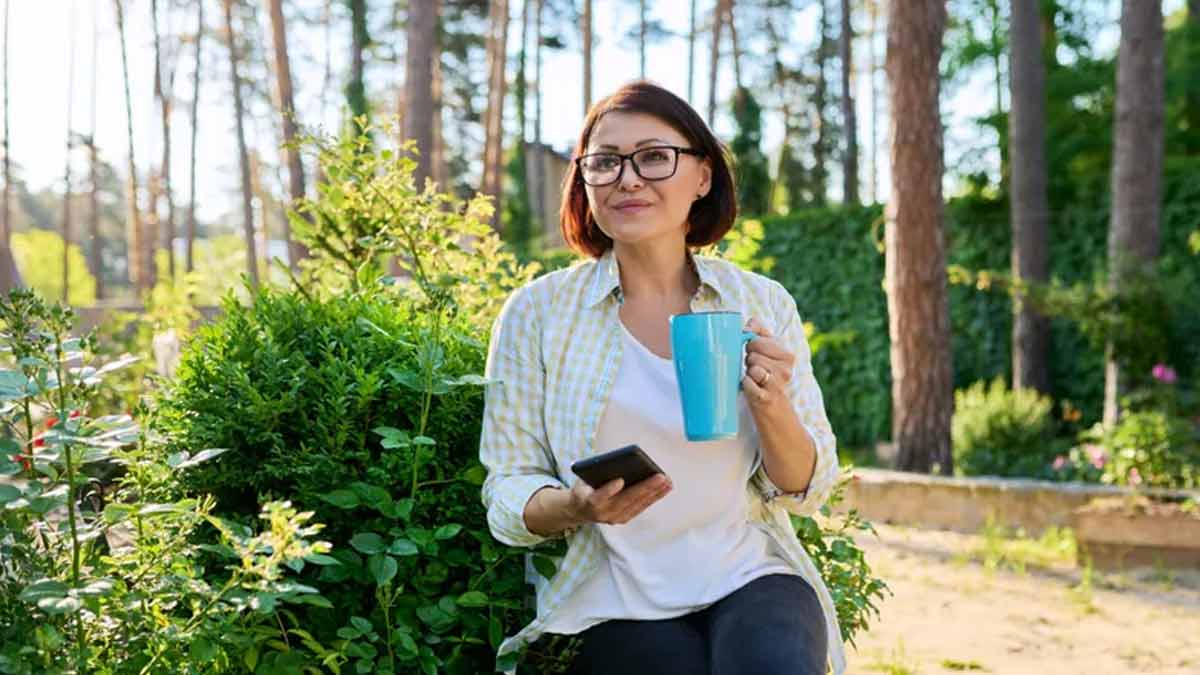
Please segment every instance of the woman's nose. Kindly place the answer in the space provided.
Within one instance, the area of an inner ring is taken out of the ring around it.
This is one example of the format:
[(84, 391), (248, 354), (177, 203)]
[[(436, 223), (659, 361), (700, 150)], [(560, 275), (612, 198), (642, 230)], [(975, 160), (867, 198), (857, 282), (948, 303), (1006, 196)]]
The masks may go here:
[(643, 179), (637, 173), (632, 157), (623, 159), (623, 167), (619, 182), (619, 186), (622, 190), (629, 191), (642, 187), (643, 183)]

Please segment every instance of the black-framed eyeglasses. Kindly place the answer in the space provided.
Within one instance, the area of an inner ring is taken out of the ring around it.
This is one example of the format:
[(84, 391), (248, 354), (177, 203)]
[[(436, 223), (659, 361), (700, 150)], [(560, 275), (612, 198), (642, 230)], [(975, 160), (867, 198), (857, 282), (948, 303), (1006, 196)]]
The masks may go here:
[(625, 160), (629, 159), (636, 174), (644, 180), (657, 181), (668, 179), (676, 173), (680, 153), (701, 157), (705, 154), (699, 150), (675, 146), (660, 145), (642, 148), (627, 154), (603, 152), (584, 155), (575, 159), (585, 185), (596, 187), (610, 185), (620, 180), (625, 166)]

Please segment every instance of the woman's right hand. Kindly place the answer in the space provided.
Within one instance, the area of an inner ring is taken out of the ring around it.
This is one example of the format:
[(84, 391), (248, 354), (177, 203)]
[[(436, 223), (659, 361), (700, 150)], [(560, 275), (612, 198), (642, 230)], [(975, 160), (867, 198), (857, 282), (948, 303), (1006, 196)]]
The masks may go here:
[(671, 482), (664, 474), (657, 474), (626, 489), (623, 479), (618, 478), (598, 488), (594, 489), (582, 480), (577, 480), (569, 492), (567, 504), (571, 519), (580, 522), (591, 522), (607, 524), (623, 524), (630, 521), (669, 493), (673, 487)]

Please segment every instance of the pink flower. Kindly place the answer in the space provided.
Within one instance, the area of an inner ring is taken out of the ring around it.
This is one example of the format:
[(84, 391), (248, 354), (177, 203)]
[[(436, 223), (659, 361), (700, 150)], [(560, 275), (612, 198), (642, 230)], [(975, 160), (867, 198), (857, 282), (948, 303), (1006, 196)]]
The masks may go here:
[(1059, 454), (1054, 460), (1052, 467), (1055, 471), (1060, 470), (1066, 465), (1067, 460), (1065, 456)]
[(1140, 473), (1136, 467), (1134, 467), (1129, 470), (1127, 478), (1128, 484), (1132, 486), (1136, 486), (1142, 484), (1142, 480)]
[(1091, 444), (1083, 446), (1088, 456), (1091, 464), (1098, 469), (1103, 469), (1106, 462), (1106, 453), (1103, 447), (1095, 444)]
[(1176, 371), (1171, 367), (1165, 364), (1159, 363), (1152, 368), (1152, 374), (1153, 378), (1166, 384), (1173, 384), (1178, 380)]

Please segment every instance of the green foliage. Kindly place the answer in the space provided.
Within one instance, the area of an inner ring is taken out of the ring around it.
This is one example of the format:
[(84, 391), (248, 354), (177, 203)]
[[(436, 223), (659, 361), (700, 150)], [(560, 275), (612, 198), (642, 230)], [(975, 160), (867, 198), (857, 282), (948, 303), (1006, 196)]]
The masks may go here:
[(838, 483), (828, 503), (821, 508), (821, 519), (792, 517), (792, 523), (800, 540), (827, 584), (833, 597), (843, 639), (854, 645), (855, 635), (867, 630), (872, 616), (879, 618), (878, 602), (891, 592), (886, 583), (874, 575), (861, 548), (857, 546), (853, 538), (856, 533), (875, 533), (871, 525), (860, 518), (854, 509), (841, 516), (832, 516), (833, 508), (843, 501), (846, 484), (855, 479), (848, 473)]
[(747, 269), (766, 274), (783, 284), (796, 300), (802, 319), (815, 325), (819, 333), (837, 335), (838, 339), (813, 355), (813, 365), (823, 393), (829, 417), (842, 445), (872, 446), (890, 433), (890, 390), (891, 384), (886, 299), (881, 284), (884, 261), (877, 244), (882, 235), (881, 213), (877, 208), (813, 209), (761, 220), (746, 219), (725, 239), (725, 255)]
[(733, 110), (737, 131), (730, 145), (730, 149), (733, 155), (739, 207), (743, 214), (763, 214), (768, 212), (771, 184), (766, 157), (761, 150), (762, 124), (762, 109), (750, 92), (744, 88), (738, 88), (733, 97)]
[(1107, 483), (1135, 486), (1180, 488), (1200, 488), (1200, 431), (1192, 420), (1172, 416), (1160, 410), (1127, 412), (1114, 428), (1106, 432), (1097, 431), (1098, 439), (1107, 450), (1107, 460), (1101, 480)]
[[(261, 534), (212, 516), (213, 498), (170, 499), (178, 475), (224, 454), (225, 450), (181, 451), (165, 458), (147, 447), (147, 438), (129, 415), (100, 415), (96, 405), (106, 377), (131, 364), (128, 357), (104, 365), (94, 361), (94, 337), (71, 338), (72, 311), (45, 303), (32, 292), (17, 290), (0, 303), (1, 343), (12, 360), (0, 373), (0, 420), (6, 433), (0, 453), (0, 672), (12, 674), (98, 672), (229, 672), (251, 652), (268, 664), (285, 660), (290, 604), (328, 604), (314, 589), (288, 581), (285, 568), (302, 569), (305, 558), (326, 553), (328, 544), (309, 540), (322, 526), (306, 524), (312, 513), (299, 513), (287, 503), (266, 504), (261, 515), (268, 522)], [(216, 538), (213, 549), (233, 559), (229, 567), (203, 577), (198, 562), (203, 552), (191, 539), (204, 527)], [(295, 650), (319, 657), (323, 648), (314, 641)], [(38, 420), (39, 411), (52, 416)]]
[(1046, 473), (1056, 452), (1054, 439), (1055, 426), (1051, 411), (1054, 404), (1050, 398), (1030, 389), (1010, 391), (1002, 378), (997, 378), (989, 384), (981, 381), (955, 393), (955, 410), (951, 426), (955, 472), (967, 475), (1017, 476), (1036, 477)]
[[(44, 297), (61, 299), (63, 291), (62, 267), (63, 263), (63, 239), (59, 234), (48, 230), (32, 229), (25, 232), (14, 232), (11, 237), (13, 255), (22, 278), (26, 285)], [(68, 301), (73, 306), (88, 306), (95, 302), (96, 282), (88, 267), (85, 257), (78, 244), (72, 243), (68, 248), (68, 262), (70, 291)]]

